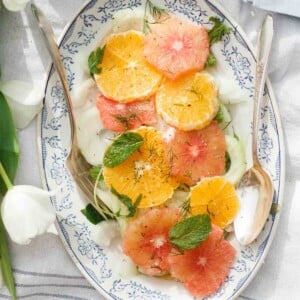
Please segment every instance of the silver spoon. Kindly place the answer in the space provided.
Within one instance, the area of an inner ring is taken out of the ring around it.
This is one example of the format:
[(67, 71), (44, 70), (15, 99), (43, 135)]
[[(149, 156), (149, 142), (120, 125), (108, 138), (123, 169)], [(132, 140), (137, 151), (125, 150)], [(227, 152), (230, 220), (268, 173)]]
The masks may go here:
[(31, 3), (31, 10), (43, 35), (45, 43), (51, 57), (56, 70), (62, 85), (63, 91), (68, 108), (69, 118), (70, 122), (71, 138), (69, 152), (66, 160), (66, 164), (74, 180), (89, 202), (93, 203), (94, 196), (96, 197), (97, 203), (95, 207), (104, 218), (107, 219), (103, 211), (110, 211), (103, 201), (96, 196), (94, 192), (94, 183), (89, 175), (89, 169), (92, 167), (87, 162), (83, 156), (78, 145), (75, 120), (72, 108), (72, 102), (68, 84), (62, 63), (58, 46), (54, 36), (53, 30), (50, 23), (40, 9), (35, 5)]
[[(274, 191), (271, 178), (268, 172), (261, 165), (258, 158), (257, 153), (258, 127), (258, 122), (260, 115), (261, 99), (262, 101), (267, 74), (267, 66), (273, 37), (274, 27), (272, 15), (266, 15), (262, 25), (260, 33), (258, 38), (257, 51), (256, 76), (255, 83), (254, 99), (253, 122), (252, 148), (253, 166), (244, 173), (238, 186), (238, 192), (241, 197), (241, 202), (245, 201), (248, 205), (253, 205), (253, 202), (257, 203), (253, 216), (249, 217), (252, 220), (243, 220), (238, 218), (248, 218), (245, 216), (238, 216), (234, 224), (235, 226), (236, 237), (241, 244), (246, 245), (255, 240), (261, 231), (269, 215), (272, 203)], [(238, 227), (244, 222), (251, 222), (246, 231), (241, 234), (239, 233), (244, 229)]]

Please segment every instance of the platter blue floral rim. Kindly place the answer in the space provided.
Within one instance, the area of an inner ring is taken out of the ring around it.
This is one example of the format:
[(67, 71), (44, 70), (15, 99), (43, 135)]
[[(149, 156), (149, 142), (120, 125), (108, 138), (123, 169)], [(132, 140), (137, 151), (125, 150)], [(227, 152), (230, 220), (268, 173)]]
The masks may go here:
[[(193, 299), (178, 286), (174, 287), (169, 292), (169, 283), (158, 283), (159, 279), (124, 280), (115, 274), (109, 263), (110, 259), (109, 254), (91, 239), (89, 225), (79, 212), (84, 204), (65, 165), (65, 160), (68, 152), (69, 136), (68, 112), (56, 74), (51, 66), (45, 89), (44, 107), (39, 119), (39, 132), (38, 136), (42, 176), (45, 188), (49, 190), (59, 189), (60, 195), (52, 198), (52, 203), (57, 213), (57, 227), (61, 238), (65, 247), (80, 270), (93, 286), (107, 299)], [(244, 33), (224, 9), (213, 1), (177, 0), (165, 0), (158, 3), (170, 11), (199, 24), (208, 24), (209, 12), (222, 18), (230, 27), (235, 28), (234, 33), (231, 37), (235, 44), (230, 39), (224, 41), (223, 54), (235, 77), (248, 93), (250, 98), (253, 96), (253, 66), (255, 62), (254, 52)], [(96, 39), (99, 27), (109, 23), (115, 12), (123, 9), (142, 6), (144, 2), (140, 0), (120, 1), (99, 1), (93, 0), (86, 3), (73, 19), (64, 32), (60, 41), (60, 48), (65, 69), (71, 91), (77, 76), (74, 70), (74, 58), (81, 48), (86, 47)], [(280, 118), (271, 85), (267, 81), (264, 103), (262, 107), (259, 141), (259, 157), (263, 165), (270, 171), (275, 189), (274, 203), (282, 205), (285, 168), (285, 162), (283, 138)], [(252, 244), (241, 249), (237, 259), (226, 281), (216, 294), (206, 299), (235, 299), (253, 279), (267, 254), (276, 231), (280, 213), (270, 215), (261, 236)]]

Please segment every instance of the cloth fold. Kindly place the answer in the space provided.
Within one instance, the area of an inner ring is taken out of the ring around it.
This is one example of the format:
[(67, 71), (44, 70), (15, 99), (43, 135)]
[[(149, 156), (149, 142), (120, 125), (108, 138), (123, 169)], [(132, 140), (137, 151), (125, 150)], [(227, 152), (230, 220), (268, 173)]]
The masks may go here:
[(286, 1), (280, 0), (244, 0), (245, 2), (249, 2), (253, 3), (253, 5), (263, 9), (279, 13), (293, 16), (300, 17), (300, 4), (299, 0), (290, 0)]

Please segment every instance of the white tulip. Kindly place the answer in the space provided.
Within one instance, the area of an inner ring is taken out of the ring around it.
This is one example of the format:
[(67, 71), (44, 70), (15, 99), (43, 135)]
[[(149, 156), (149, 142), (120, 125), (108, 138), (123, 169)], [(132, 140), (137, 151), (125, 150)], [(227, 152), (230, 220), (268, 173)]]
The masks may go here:
[(26, 5), (29, 1), (30, 0), (3, 0), (3, 4), (6, 8), (7, 9), (11, 11), (19, 11), (24, 9)]
[(35, 86), (30, 83), (21, 81), (14, 80), (12, 81), (0, 81), (0, 90), (5, 96), (12, 113), (12, 114), (16, 127), (20, 129), (25, 128), (40, 111), (42, 107), (42, 101), (44, 93), (42, 89)]
[(33, 186), (25, 185), (16, 185), (9, 189), (3, 199), (1, 208), (1, 212), (4, 225), (11, 239), (18, 244), (30, 244), (31, 239), (46, 232), (55, 219), (55, 212), (50, 202), (50, 194), (43, 190)]

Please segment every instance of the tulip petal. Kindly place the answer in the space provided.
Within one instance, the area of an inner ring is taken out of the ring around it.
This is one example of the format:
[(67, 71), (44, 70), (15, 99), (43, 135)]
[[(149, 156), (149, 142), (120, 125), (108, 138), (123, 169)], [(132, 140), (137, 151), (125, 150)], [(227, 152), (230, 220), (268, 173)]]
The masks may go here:
[(33, 186), (23, 185), (18, 185), (10, 188), (3, 199), (1, 210), (4, 225), (11, 239), (18, 244), (26, 244), (30, 243), (31, 239), (46, 232), (49, 227), (55, 220), (55, 212), (50, 202), (50, 194), (43, 190)]
[(0, 89), (5, 96), (12, 112), (13, 117), (16, 127), (20, 129), (25, 128), (40, 111), (42, 107), (42, 101), (44, 93), (41, 89), (29, 83), (21, 81), (0, 81)]
[(14, 12), (19, 11), (24, 9), (26, 5), (29, 0), (3, 0), (3, 4), (6, 8), (7, 9)]

